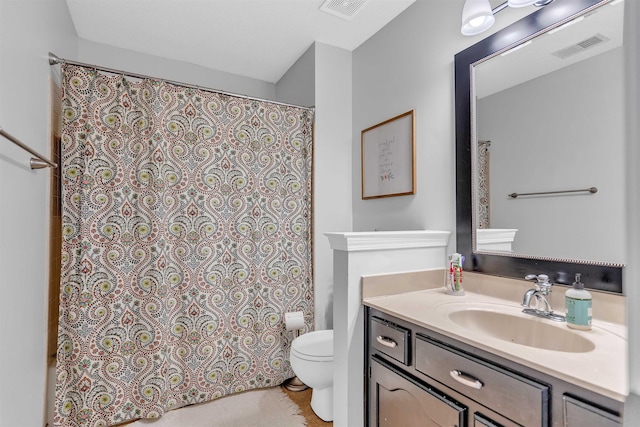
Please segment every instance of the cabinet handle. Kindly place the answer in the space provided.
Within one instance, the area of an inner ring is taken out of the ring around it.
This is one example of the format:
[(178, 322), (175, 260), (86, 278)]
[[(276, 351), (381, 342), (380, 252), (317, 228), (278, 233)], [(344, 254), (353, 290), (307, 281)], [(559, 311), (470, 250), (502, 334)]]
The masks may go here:
[(377, 342), (385, 346), (390, 348), (394, 348), (398, 345), (397, 342), (390, 338), (379, 335), (379, 336), (376, 337)]
[(483, 383), (481, 381), (474, 377), (458, 370), (451, 370), (450, 373), (451, 377), (462, 384), (476, 389), (480, 389), (483, 387)]

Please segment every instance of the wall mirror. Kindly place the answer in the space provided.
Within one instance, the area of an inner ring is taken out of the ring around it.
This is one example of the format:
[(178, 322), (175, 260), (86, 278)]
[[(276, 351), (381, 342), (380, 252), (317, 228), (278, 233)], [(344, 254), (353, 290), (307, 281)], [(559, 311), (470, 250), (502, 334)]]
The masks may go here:
[(555, 0), (556, 1), (455, 55), (456, 89), (457, 236), (458, 251), (467, 257), (466, 269), (507, 277), (522, 278), (529, 273), (547, 273), (556, 283), (571, 284), (576, 273), (581, 273), (587, 288), (622, 293), (622, 271), (624, 260), (624, 69), (623, 32), (624, 0)]

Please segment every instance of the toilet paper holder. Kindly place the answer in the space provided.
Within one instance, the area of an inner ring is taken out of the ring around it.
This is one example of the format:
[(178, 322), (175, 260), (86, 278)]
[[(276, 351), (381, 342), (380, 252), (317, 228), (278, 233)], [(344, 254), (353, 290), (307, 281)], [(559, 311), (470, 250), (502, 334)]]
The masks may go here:
[[(294, 339), (300, 336), (301, 330), (305, 329), (304, 314), (301, 310), (295, 312), (289, 312), (285, 313), (285, 329), (294, 331), (293, 332)], [(287, 380), (283, 384), (286, 389), (294, 392), (303, 391), (310, 388), (305, 384), (296, 376)]]
[(288, 312), (284, 314), (285, 320), (285, 326), (287, 330), (297, 330), (304, 329), (305, 327), (304, 313), (301, 311), (296, 311), (294, 312)]

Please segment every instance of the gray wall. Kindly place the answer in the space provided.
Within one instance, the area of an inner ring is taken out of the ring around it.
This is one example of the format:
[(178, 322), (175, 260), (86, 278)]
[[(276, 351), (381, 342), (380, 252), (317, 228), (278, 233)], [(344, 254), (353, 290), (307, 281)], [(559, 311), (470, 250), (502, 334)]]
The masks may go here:
[(308, 107), (315, 106), (315, 70), (316, 66), (315, 57), (315, 43), (307, 49), (280, 79), (276, 84), (276, 95), (277, 101)]
[(313, 179), (314, 229), (313, 241), (314, 263), (315, 324), (316, 329), (331, 329), (333, 325), (333, 254), (324, 232), (351, 231), (351, 157), (352, 61), (352, 53), (323, 43), (316, 42), (292, 66), (276, 85), (277, 100), (315, 107), (314, 144), (314, 175)]
[[(464, 0), (417, 1), (389, 24), (354, 51), (353, 58), (353, 197), (354, 231), (425, 229), (455, 231), (455, 136), (453, 59), (455, 54), (488, 35), (469, 37), (461, 36), (459, 27)], [(412, 109), (416, 110), (416, 163), (417, 193), (413, 195), (370, 200), (361, 200), (361, 151), (360, 146), (361, 130)], [(492, 32), (514, 22), (528, 8), (516, 9), (511, 8), (500, 13)], [(455, 251), (455, 234), (452, 234), (448, 252)]]
[[(479, 140), (490, 140), (491, 228), (518, 228), (513, 247), (515, 253), (624, 263), (624, 210), (619, 208), (624, 202), (624, 118), (623, 48), (620, 47), (481, 99), (477, 103), (477, 131)], [(581, 193), (512, 199), (506, 195), (515, 192), (519, 193), (587, 188), (598, 187), (596, 194)]]
[(277, 100), (315, 107), (314, 144), (314, 175), (313, 180), (314, 228), (313, 243), (314, 265), (315, 324), (316, 329), (329, 329), (333, 327), (333, 254), (324, 233), (336, 231), (351, 231), (351, 129), (352, 56), (351, 52), (322, 43), (316, 42), (292, 66), (276, 85)]
[(240, 95), (245, 95), (265, 99), (276, 99), (276, 86), (272, 83), (207, 68), (193, 64), (164, 58), (114, 47), (77, 38), (77, 51), (67, 57), (55, 50), (52, 52), (64, 58), (101, 66), (160, 78), (181, 83), (185, 83), (228, 92)]
[[(48, 257), (49, 171), (31, 171), (28, 166), (30, 155), (1, 139), (0, 145), (0, 278), (0, 379), (0, 426), (43, 426), (46, 371), (46, 337), (48, 282)], [(49, 50), (57, 51), (61, 55), (73, 54), (77, 45), (73, 28), (64, 0), (34, 1), (0, 0), (0, 126), (44, 154), (49, 154), (50, 90), (50, 68), (46, 58)]]
[(322, 233), (340, 231), (351, 231), (352, 218), (351, 209), (352, 196), (351, 187), (352, 78), (352, 53), (317, 41), (315, 45), (316, 62), (315, 81), (315, 94), (316, 108), (314, 138), (314, 235), (314, 271), (316, 307), (316, 327), (320, 329), (333, 328), (333, 254), (328, 240)]

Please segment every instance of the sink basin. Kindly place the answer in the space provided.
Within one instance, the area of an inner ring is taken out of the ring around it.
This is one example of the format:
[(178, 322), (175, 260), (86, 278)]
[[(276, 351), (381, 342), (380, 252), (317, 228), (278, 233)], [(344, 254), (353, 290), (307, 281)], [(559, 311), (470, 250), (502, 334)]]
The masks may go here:
[(595, 349), (594, 343), (578, 333), (567, 329), (565, 324), (554, 324), (549, 320), (533, 317), (524, 317), (525, 315), (485, 309), (467, 308), (448, 312), (448, 318), (458, 325), (470, 331), (520, 345), (555, 351), (579, 353), (589, 352)]

